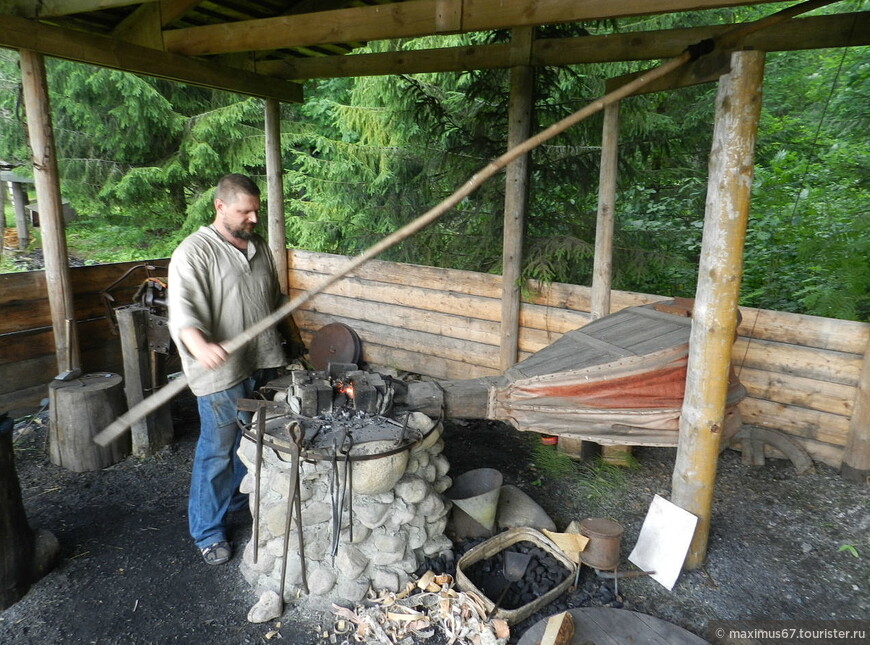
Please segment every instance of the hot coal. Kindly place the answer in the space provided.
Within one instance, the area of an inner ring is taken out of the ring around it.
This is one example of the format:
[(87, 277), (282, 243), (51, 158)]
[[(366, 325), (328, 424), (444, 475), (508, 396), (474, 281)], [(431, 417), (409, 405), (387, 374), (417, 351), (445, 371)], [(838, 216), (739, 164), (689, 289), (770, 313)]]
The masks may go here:
[[(499, 607), (510, 610), (526, 605), (553, 589), (566, 579), (570, 574), (569, 570), (551, 554), (531, 542), (522, 541), (509, 546), (491, 557), (471, 564), (465, 573), (469, 580), (489, 598), (495, 601), (504, 594)], [(527, 554), (531, 556), (522, 579), (511, 583), (504, 574), (505, 559), (504, 552), (511, 551)]]

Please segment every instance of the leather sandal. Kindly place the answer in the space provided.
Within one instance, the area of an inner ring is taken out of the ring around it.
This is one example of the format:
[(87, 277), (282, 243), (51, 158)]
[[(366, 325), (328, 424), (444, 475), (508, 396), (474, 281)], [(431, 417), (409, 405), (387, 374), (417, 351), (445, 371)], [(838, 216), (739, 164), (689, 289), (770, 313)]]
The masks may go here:
[(231, 559), (232, 552), (230, 544), (226, 541), (221, 541), (201, 549), (202, 556), (205, 563), (211, 565), (219, 565), (227, 562)]

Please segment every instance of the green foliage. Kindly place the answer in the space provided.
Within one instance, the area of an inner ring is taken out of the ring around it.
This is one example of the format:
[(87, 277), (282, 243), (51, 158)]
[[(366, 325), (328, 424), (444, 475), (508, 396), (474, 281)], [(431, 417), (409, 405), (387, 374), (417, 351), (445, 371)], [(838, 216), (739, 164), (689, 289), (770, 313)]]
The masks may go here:
[(550, 479), (561, 480), (571, 478), (575, 475), (577, 469), (572, 459), (565, 454), (557, 450), (555, 446), (541, 444), (538, 435), (533, 435), (534, 442), (532, 445), (532, 458), (533, 462), (542, 475)]
[(870, 174), (870, 158), (864, 133), (870, 130), (870, 114), (865, 110), (870, 96), (870, 63), (856, 50), (818, 51), (771, 55), (768, 59), (768, 78), (777, 80), (765, 84), (765, 103), (759, 139), (751, 215), (748, 228), (741, 302), (747, 305), (859, 320), (870, 320)]
[[(282, 105), (281, 120), (288, 244), (312, 250), (355, 255), (441, 201), (506, 148), (508, 70), (483, 71), (309, 81), (304, 105)], [(48, 71), (63, 193), (81, 215), (69, 228), (72, 249), (98, 262), (168, 255), (180, 239), (212, 217), (211, 187), (224, 172), (244, 172), (262, 180), (265, 166), (261, 101), (51, 59)], [(868, 214), (870, 65), (862, 48), (768, 54), (741, 294), (742, 305), (870, 321), (870, 218)], [(694, 296), (702, 235), (715, 87), (710, 84), (622, 100), (613, 287), (665, 295)], [(580, 123), (530, 153), (530, 195), (525, 240), (523, 278), (590, 284), (595, 233), (601, 115)], [(384, 256), (393, 260), (495, 273), (501, 272), (504, 182), (495, 177), (443, 217)], [(605, 79), (652, 66), (645, 62), (536, 69), (533, 131), (539, 131), (602, 95)], [(752, 20), (771, 12), (768, 5), (630, 18), (595, 24), (539, 27), (538, 39)], [(0, 49), (0, 159), (29, 165), (15, 52)], [(378, 52), (508, 42), (507, 31), (373, 43), (363, 51)], [(850, 0), (820, 12), (861, 11), (870, 2)]]
[(572, 486), (576, 493), (587, 500), (599, 503), (626, 485), (625, 467), (608, 464), (599, 459), (576, 462), (553, 446), (541, 444), (537, 435), (534, 435), (531, 445), (533, 463), (544, 478)]
[[(212, 219), (211, 190), (221, 174), (238, 171), (258, 176), (263, 174), (263, 109), (261, 101), (79, 64), (51, 59), (47, 60), (47, 74), (63, 199), (69, 200), (80, 216), (68, 228), (70, 248), (96, 262), (132, 260), (169, 255), (182, 237)], [(25, 135), (25, 115), (18, 99), (17, 54), (0, 49), (0, 87), (7, 90), (0, 95), (0, 158), (27, 167), (30, 161)]]
[(585, 498), (599, 503), (607, 500), (614, 492), (624, 488), (627, 481), (624, 466), (618, 466), (604, 462), (599, 459), (582, 462), (578, 469), (577, 484), (580, 492)]

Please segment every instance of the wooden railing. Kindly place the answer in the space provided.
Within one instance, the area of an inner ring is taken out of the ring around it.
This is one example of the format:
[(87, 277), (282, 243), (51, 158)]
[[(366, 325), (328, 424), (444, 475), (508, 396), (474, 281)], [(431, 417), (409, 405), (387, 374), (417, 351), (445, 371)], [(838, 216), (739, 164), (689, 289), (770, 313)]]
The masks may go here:
[[(461, 379), (498, 374), (501, 276), (374, 260), (314, 298), (294, 315), (306, 341), (325, 323), (342, 322), (352, 326), (362, 340), (364, 361), (442, 379)], [(745, 422), (785, 431), (800, 442), (815, 459), (838, 467), (849, 435), (853, 403), (870, 330), (870, 324), (741, 307), (742, 319), (732, 361), (750, 396), (739, 405)], [(45, 395), (46, 385), (57, 374), (43, 272), (0, 275), (0, 411), (29, 409)], [(121, 371), (120, 345), (106, 321), (99, 293), (138, 262), (71, 269), (83, 366), (86, 371)], [(590, 288), (566, 284), (526, 285), (520, 316), (520, 360), (550, 344), (566, 332), (589, 322)], [(289, 281), (294, 295), (315, 285), (346, 263), (346, 257), (302, 251), (288, 251)], [(614, 291), (612, 310), (667, 299), (662, 296)], [(114, 292), (118, 305), (127, 304), (143, 276), (136, 272)], [(166, 266), (166, 259), (150, 263)]]

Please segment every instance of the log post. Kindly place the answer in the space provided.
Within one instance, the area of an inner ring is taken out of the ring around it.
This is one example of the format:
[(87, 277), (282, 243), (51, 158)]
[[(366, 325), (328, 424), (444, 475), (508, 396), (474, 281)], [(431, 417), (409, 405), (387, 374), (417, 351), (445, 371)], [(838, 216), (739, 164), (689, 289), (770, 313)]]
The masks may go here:
[(265, 100), (265, 133), (268, 222), (268, 242), (274, 258), (281, 292), (288, 295), (288, 268), (284, 211), (281, 151), (280, 144), (281, 131), (280, 124), (280, 101), (271, 98)]
[[(157, 360), (155, 353), (150, 350), (147, 337), (148, 309), (134, 305), (115, 309), (124, 365), (124, 389), (128, 408), (135, 406), (164, 384), (157, 381), (160, 377), (157, 369), (151, 370), (152, 362)], [(142, 419), (134, 423), (131, 429), (132, 451), (135, 456), (148, 456), (172, 442), (173, 428), (170, 405), (167, 403)]]
[(725, 406), (732, 350), (737, 324), (737, 303), (742, 272), (742, 257), (752, 180), (754, 147), (761, 104), (761, 91), (765, 53), (757, 51), (740, 51), (732, 54), (730, 73), (721, 77), (717, 96), (699, 273), (690, 339), (685, 396), (680, 419), (678, 447), (672, 481), (672, 502), (698, 517), (698, 522), (684, 567), (691, 570), (701, 566), (705, 561), (720, 439), (725, 420)]
[(29, 244), (29, 232), (26, 213), (26, 207), (28, 203), (27, 192), (21, 183), (12, 181), (11, 186), (12, 196), (19, 250), (25, 250)]
[[(619, 109), (621, 103), (615, 102), (605, 108), (603, 116), (602, 141), (600, 167), (599, 191), (591, 295), (591, 319), (595, 320), (610, 314), (611, 301), (613, 240), (615, 213), (615, 201), (618, 153)], [(601, 454), (603, 462), (617, 465), (626, 465), (630, 464), (631, 447), (626, 445), (606, 445), (601, 447)], [(582, 449), (582, 442), (574, 438), (574, 452), (579, 453)]]
[(870, 338), (868, 338), (864, 353), (861, 373), (856, 391), (852, 413), (850, 420), (848, 440), (844, 449), (844, 455), (840, 473), (846, 480), (862, 483), (870, 483)]
[[(506, 168), (503, 249), (500, 367), (503, 371), (515, 364), (518, 356), (519, 338), (520, 281), (525, 220), (528, 204), (529, 164), (527, 152), (511, 162)], [(532, 99), (534, 83), (534, 70), (528, 64), (533, 36), (533, 28), (513, 29), (511, 47), (514, 65), (510, 71), (510, 84), (508, 142), (509, 150), (528, 138), (531, 131)]]
[(609, 314), (612, 277), (612, 252), (615, 210), (615, 200), (618, 151), (619, 107), (621, 103), (617, 102), (606, 107), (604, 111), (600, 168), (599, 191), (591, 297), (591, 317), (593, 321)]
[(21, 71), (28, 132), (32, 154), (35, 186), (41, 220), (42, 244), (57, 363), (60, 373), (80, 368), (79, 351), (75, 325), (66, 323), (74, 320), (73, 297), (68, 266), (68, 257), (58, 171), (53, 136), (44, 60), (41, 54), (27, 50), (20, 50)]
[(28, 522), (22, 502), (20, 486), (15, 466), (13, 439), (14, 422), (4, 413), (0, 413), (0, 612), (19, 600), (27, 591), (32, 583), (36, 582), (54, 567), (60, 547), (56, 537), (50, 532), (42, 528), (32, 529)]
[(5, 232), (6, 224), (5, 215), (6, 193), (6, 182), (1, 180), (0, 181), (0, 261), (2, 257), (5, 246)]
[(28, 523), (22, 502), (19, 482), (15, 466), (12, 440), (13, 422), (5, 413), (0, 416), (0, 611), (17, 602), (27, 591), (31, 582), (31, 565), (34, 554), (34, 535)]

